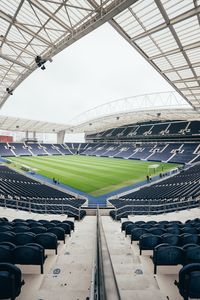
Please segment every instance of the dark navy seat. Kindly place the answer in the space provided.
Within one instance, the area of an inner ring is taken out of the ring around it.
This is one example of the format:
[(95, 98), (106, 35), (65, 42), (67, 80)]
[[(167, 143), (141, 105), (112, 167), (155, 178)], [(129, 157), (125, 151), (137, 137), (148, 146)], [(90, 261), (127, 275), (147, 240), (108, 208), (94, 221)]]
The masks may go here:
[(16, 245), (25, 245), (29, 243), (33, 243), (35, 240), (35, 236), (36, 236), (35, 234), (31, 232), (26, 232), (28, 233), (17, 233), (14, 239), (15, 246)]
[(178, 287), (180, 295), (182, 296), (184, 300), (200, 298), (200, 264), (198, 263), (193, 263), (185, 266), (180, 270), (179, 275), (179, 280), (178, 284), (175, 280), (175, 283)]
[(75, 230), (75, 226), (73, 221), (67, 220), (65, 220), (61, 223), (65, 223), (70, 225), (72, 231), (73, 230), (74, 231)]
[(24, 281), (21, 280), (21, 276), (22, 276), (20, 269), (13, 265), (9, 263), (0, 263), (0, 299), (6, 299), (10, 298), (12, 300), (16, 299), (16, 297), (20, 295), (22, 285), (24, 284)]
[(140, 228), (138, 227), (136, 226), (138, 225), (132, 224), (128, 224), (130, 225), (126, 226), (125, 231), (125, 236), (130, 235), (131, 235), (131, 231), (135, 228), (137, 228), (135, 227)]
[(166, 233), (161, 236), (162, 240), (162, 243), (166, 243), (170, 245), (174, 246), (178, 245), (179, 241), (179, 236), (174, 234), (168, 233)]
[(49, 231), (47, 232), (55, 234), (57, 237), (57, 239), (63, 241), (65, 244), (65, 230), (62, 228), (58, 227), (54, 227), (47, 230)]
[(139, 242), (140, 255), (142, 254), (142, 250), (154, 250), (155, 247), (161, 243), (161, 237), (159, 236), (148, 233), (147, 233), (145, 234), (144, 234), (140, 237)]
[(37, 234), (35, 239), (35, 243), (36, 243), (44, 247), (44, 249), (51, 249), (55, 250), (56, 255), (57, 254), (58, 242), (57, 236), (54, 234), (49, 232), (47, 233)]
[(43, 252), (44, 252), (40, 245), (34, 244), (36, 245), (31, 245), (17, 246), (13, 251), (13, 257), (15, 264), (28, 265), (40, 265), (41, 274), (43, 274), (44, 255)]
[(127, 226), (131, 224), (133, 224), (133, 222), (131, 221), (126, 221), (122, 223), (121, 227), (121, 231), (125, 231), (126, 227)]
[(131, 232), (131, 244), (133, 240), (134, 241), (138, 241), (143, 234), (147, 233), (149, 232), (145, 229), (141, 228), (134, 228)]
[(30, 230), (31, 229), (27, 226), (18, 226), (14, 228), (14, 232), (17, 233), (29, 232)]
[(47, 228), (43, 226), (40, 226), (36, 227), (32, 227), (30, 231), (36, 234), (44, 233), (47, 232)]
[(0, 242), (11, 242), (11, 243), (13, 242), (15, 237), (15, 233), (11, 232), (0, 232)]
[(154, 274), (158, 273), (157, 272), (157, 266), (162, 265), (176, 265), (183, 264), (184, 258), (184, 251), (181, 247), (175, 246), (171, 246), (167, 244), (160, 244), (154, 248), (153, 258), (154, 268)]
[(196, 234), (186, 233), (182, 233), (184, 234), (179, 235), (179, 245), (182, 246), (186, 244), (192, 243), (197, 244), (198, 242), (198, 235)]
[(188, 246), (188, 247), (184, 249), (185, 251), (185, 255), (184, 262), (185, 266), (186, 264), (195, 263), (200, 263), (200, 246), (198, 245), (192, 245)]
[(4, 263), (4, 262), (8, 263), (12, 263), (13, 262), (12, 257), (12, 251), (8, 245), (0, 245), (0, 263)]

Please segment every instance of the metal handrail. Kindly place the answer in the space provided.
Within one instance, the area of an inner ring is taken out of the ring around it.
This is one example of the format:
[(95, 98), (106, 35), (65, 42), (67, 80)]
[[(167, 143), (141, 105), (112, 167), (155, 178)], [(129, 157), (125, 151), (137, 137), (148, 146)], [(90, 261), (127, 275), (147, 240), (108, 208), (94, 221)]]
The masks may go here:
[[(78, 216), (80, 221), (80, 213), (81, 207), (78, 208), (69, 204), (64, 204), (62, 200), (62, 203), (52, 203), (50, 202), (55, 200), (48, 199), (43, 199), (44, 201), (44, 203), (37, 203), (30, 199), (24, 200), (19, 199), (0, 198), (0, 206), (7, 208), (14, 208), (18, 210), (19, 209), (23, 210), (28, 210), (26, 209), (27, 207), (29, 212), (44, 212), (45, 210), (45, 214), (49, 213), (48, 209), (46, 208), (50, 205), (53, 207), (55, 207), (54, 210), (55, 211), (59, 214), (64, 214), (64, 212), (67, 213), (68, 211), (74, 216)], [(43, 207), (42, 209), (38, 208), (34, 208), (42, 205)], [(66, 208), (72, 208), (73, 210), (72, 212), (70, 209), (66, 210)], [(16, 203), (9, 203), (10, 201), (14, 201)], [(56, 208), (58, 206), (62, 208), (56, 209)], [(48, 200), (50, 203), (47, 203)], [(21, 204), (26, 204), (24, 205)]]

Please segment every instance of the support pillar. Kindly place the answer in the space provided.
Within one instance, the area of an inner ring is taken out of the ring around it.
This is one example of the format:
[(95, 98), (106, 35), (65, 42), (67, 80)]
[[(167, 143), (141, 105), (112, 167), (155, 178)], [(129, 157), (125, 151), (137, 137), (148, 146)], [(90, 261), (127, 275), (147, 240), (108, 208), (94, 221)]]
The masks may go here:
[(64, 143), (65, 131), (66, 130), (61, 130), (63, 131), (59, 131), (57, 134), (57, 143), (59, 144), (63, 144)]

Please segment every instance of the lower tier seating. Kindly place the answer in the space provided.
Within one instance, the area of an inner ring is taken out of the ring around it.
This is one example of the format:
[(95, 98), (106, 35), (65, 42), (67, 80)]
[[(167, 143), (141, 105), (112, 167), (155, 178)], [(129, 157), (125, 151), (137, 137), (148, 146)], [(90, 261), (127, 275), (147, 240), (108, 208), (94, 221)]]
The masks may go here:
[(17, 172), (5, 166), (0, 166), (0, 206), (33, 212), (37, 213), (41, 213), (66, 214), (75, 218), (79, 219), (85, 216), (85, 211), (80, 208), (85, 202), (86, 200), (77, 198), (69, 194), (41, 183), (35, 180)]
[(78, 154), (83, 155), (96, 156), (120, 158), (140, 160), (159, 161), (177, 163), (185, 164), (200, 160), (200, 142), (138, 142), (127, 142), (129, 143), (122, 142), (120, 143), (115, 141), (111, 143), (104, 142), (98, 143), (74, 143), (56, 144), (20, 143), (0, 143), (0, 156), (4, 157), (21, 156), (36, 156), (59, 155), (74, 155)]
[(178, 282), (175, 280), (174, 284), (178, 287), (180, 295), (186, 300), (191, 299), (199, 299), (200, 295), (200, 290), (199, 286), (200, 280), (200, 219), (198, 218), (192, 220), (188, 220), (184, 223), (178, 221), (149, 221), (145, 222), (141, 220), (136, 222), (128, 221), (123, 222), (120, 229), (126, 234), (127, 238), (131, 237), (131, 242), (135, 241), (139, 247), (141, 256), (145, 250), (152, 251), (151, 257), (154, 268), (154, 274), (158, 274), (158, 266), (170, 266), (183, 265), (179, 272), (179, 278)]
[(139, 190), (125, 195), (116, 199), (108, 200), (114, 207), (115, 205), (116, 210), (110, 212), (110, 215), (115, 218), (127, 217), (128, 214), (158, 214), (166, 212), (171, 212), (191, 208), (198, 207), (199, 205), (200, 187), (199, 183), (200, 177), (200, 163), (182, 171), (178, 174), (167, 179), (163, 180), (158, 183), (153, 184), (147, 187), (142, 188)]

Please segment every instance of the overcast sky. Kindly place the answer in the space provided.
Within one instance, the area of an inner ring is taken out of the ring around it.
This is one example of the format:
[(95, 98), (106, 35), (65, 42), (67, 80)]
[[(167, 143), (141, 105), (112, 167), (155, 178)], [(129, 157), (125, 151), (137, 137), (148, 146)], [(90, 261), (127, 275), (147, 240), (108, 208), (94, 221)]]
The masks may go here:
[(57, 122), (68, 123), (75, 116), (89, 109), (101, 104), (120, 98), (147, 93), (168, 91), (173, 90), (171, 86), (130, 46), (109, 24), (105, 24), (66, 49), (53, 58), (53, 63), (46, 63), (46, 71), (38, 69), (21, 84), (15, 91), (13, 96), (8, 99), (1, 111), (2, 114), (18, 117)]

